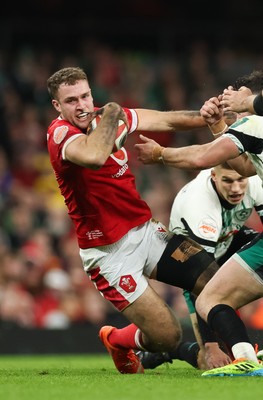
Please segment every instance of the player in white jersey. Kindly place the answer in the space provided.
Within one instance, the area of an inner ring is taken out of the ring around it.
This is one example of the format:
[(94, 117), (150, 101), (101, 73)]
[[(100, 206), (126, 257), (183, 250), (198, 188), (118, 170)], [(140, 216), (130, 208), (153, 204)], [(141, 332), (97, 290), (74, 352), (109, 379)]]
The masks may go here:
[[(256, 175), (249, 178), (243, 177), (226, 164), (222, 164), (210, 169), (201, 171), (194, 179), (183, 187), (176, 196), (171, 211), (169, 229), (178, 234), (184, 234), (189, 236), (203, 246), (207, 252), (213, 255), (216, 260), (222, 264), (222, 258), (226, 254), (234, 239), (238, 241), (240, 231), (243, 226), (252, 213), (254, 207), (263, 222), (263, 191), (260, 178)], [(249, 240), (239, 240), (239, 243), (243, 243)], [(192, 206), (194, 201), (195, 207)]]
[[(203, 246), (208, 253), (212, 255), (220, 266), (243, 246), (252, 240), (259, 232), (248, 228), (244, 225), (254, 208), (263, 223), (263, 189), (260, 178), (256, 175), (248, 178), (242, 176), (226, 164), (219, 165), (209, 170), (201, 171), (196, 178), (183, 188), (175, 198), (170, 217), (170, 230), (178, 234), (183, 232)], [(183, 291), (187, 303), (195, 335), (201, 350), (198, 360), (201, 366), (209, 369), (225, 365), (227, 360), (232, 361), (220, 351), (221, 346), (228, 355), (227, 349), (222, 344), (218, 344), (218, 339), (202, 320), (195, 312), (195, 298), (187, 291)], [(195, 202), (195, 208), (192, 207), (193, 197)]]
[[(252, 240), (258, 233), (244, 225), (254, 209), (263, 223), (263, 190), (260, 179), (257, 175), (247, 178), (240, 175), (227, 164), (223, 164), (201, 172), (178, 192), (174, 200), (171, 211), (169, 229), (177, 234), (183, 234), (188, 236), (204, 247), (207, 252), (216, 259), (217, 263), (221, 265), (233, 254), (245, 244)], [(197, 320), (195, 311), (194, 300), (188, 290), (184, 292), (195, 335), (198, 343), (181, 343), (177, 350), (166, 353), (154, 353), (144, 352), (140, 355), (143, 366), (152, 369), (165, 362), (171, 362), (178, 357), (202, 369), (209, 369), (224, 365), (232, 361), (226, 353), (221, 351), (215, 335), (202, 323), (202, 319)], [(195, 205), (193, 208), (193, 200)], [(199, 353), (200, 347), (202, 351)]]
[[(148, 278), (156, 279), (175, 286), (185, 288), (197, 295), (219, 267), (201, 246), (186, 236), (172, 234), (160, 223), (153, 219), (151, 211), (136, 189), (134, 176), (129, 167), (129, 155), (124, 147), (114, 150), (116, 136), (120, 119), (125, 123), (129, 134), (136, 130), (140, 131), (171, 132), (203, 127), (205, 123), (199, 112), (183, 111), (160, 112), (153, 110), (123, 108), (115, 103), (109, 103), (99, 110), (94, 105), (91, 89), (85, 72), (81, 68), (69, 67), (55, 72), (48, 80), (48, 90), (52, 99), (52, 103), (59, 115), (53, 120), (48, 128), (47, 143), (51, 163), (59, 186), (75, 228), (81, 256), (85, 271), (103, 296), (132, 323), (120, 330), (112, 326), (103, 326), (99, 333), (100, 338), (112, 357), (118, 371), (122, 373), (143, 373), (143, 368), (134, 350), (146, 349), (150, 351), (168, 351), (177, 347), (181, 339), (181, 327), (174, 313), (149, 284)], [(101, 118), (96, 128), (91, 129), (92, 120), (101, 114)]]
[[(223, 367), (204, 372), (202, 376), (263, 376), (263, 368), (258, 361), (256, 353), (243, 323), (237, 315), (235, 310), (263, 296), (263, 233), (260, 233), (255, 239), (236, 253), (218, 270), (213, 278), (208, 283), (198, 297), (196, 303), (196, 309), (199, 314), (230, 348), (236, 361)], [(212, 167), (221, 163), (227, 162), (242, 175), (249, 176), (257, 174), (263, 180), (263, 117), (255, 115), (245, 116), (229, 127), (222, 120), (223, 108), (220, 104), (223, 96), (210, 99), (201, 109), (201, 113), (206, 119), (212, 130), (216, 127), (214, 142), (199, 145), (195, 145), (178, 148), (163, 148), (154, 141), (142, 135), (140, 136), (143, 143), (135, 144), (139, 154), (137, 158), (145, 164), (160, 163), (173, 167), (184, 169), (195, 169), (200, 170)]]

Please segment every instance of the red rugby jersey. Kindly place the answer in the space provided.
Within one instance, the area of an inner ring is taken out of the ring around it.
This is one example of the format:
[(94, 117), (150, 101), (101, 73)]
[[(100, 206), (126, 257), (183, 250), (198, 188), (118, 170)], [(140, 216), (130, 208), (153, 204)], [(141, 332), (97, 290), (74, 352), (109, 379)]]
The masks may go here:
[[(62, 155), (63, 147), (68, 140), (76, 135), (84, 133), (61, 118), (54, 119), (48, 128), (47, 143), (51, 163), (62, 195), (68, 209), (68, 213), (74, 224), (77, 236), (79, 247), (83, 249), (111, 244), (117, 241), (131, 229), (151, 219), (151, 211), (136, 189), (135, 179), (128, 165), (128, 155), (124, 147), (111, 155), (101, 169), (95, 170), (82, 167), (68, 161), (63, 160)], [(137, 125), (137, 115), (134, 110), (124, 108), (128, 121), (129, 134), (135, 130)]]

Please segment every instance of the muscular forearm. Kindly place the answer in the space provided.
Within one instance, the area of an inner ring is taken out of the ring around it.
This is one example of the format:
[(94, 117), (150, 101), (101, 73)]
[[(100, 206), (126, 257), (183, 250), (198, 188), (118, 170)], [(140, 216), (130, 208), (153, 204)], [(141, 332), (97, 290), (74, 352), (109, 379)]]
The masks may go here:
[(141, 135), (139, 136), (143, 143), (139, 143), (135, 144), (135, 147), (138, 152), (138, 159), (145, 164), (163, 163), (165, 165), (181, 169), (191, 169), (200, 170), (212, 167), (231, 159), (239, 156), (239, 150), (233, 141), (224, 135), (213, 141), (202, 145), (195, 145), (179, 148), (163, 147), (153, 140)]
[(201, 170), (205, 168), (209, 168), (210, 167), (207, 163), (205, 159), (202, 155), (203, 151), (201, 150), (199, 145), (193, 145), (193, 146), (178, 148), (170, 148), (168, 147), (163, 149), (162, 154), (162, 163), (169, 166), (181, 169), (188, 169)]
[(81, 135), (67, 145), (65, 152), (65, 159), (71, 162), (84, 167), (94, 169), (98, 169), (103, 166), (106, 161), (111, 154), (118, 126), (118, 122), (120, 118), (124, 118), (122, 109), (117, 103), (108, 103), (105, 107), (100, 121), (96, 128), (87, 135)]
[(166, 165), (177, 168), (182, 169), (190, 169), (201, 170), (209, 168), (224, 162), (231, 158), (238, 157), (238, 150), (235, 145), (231, 146), (231, 143), (226, 139), (224, 147), (218, 142), (222, 139), (220, 138), (213, 142), (201, 145), (194, 145), (186, 147), (178, 148), (165, 148), (162, 152), (162, 162)]
[(138, 122), (137, 131), (166, 132), (173, 132), (181, 130), (191, 130), (197, 128), (201, 128), (207, 126), (199, 111), (191, 111), (187, 110), (173, 111), (166, 112), (150, 110), (140, 109), (135, 109), (138, 116)]

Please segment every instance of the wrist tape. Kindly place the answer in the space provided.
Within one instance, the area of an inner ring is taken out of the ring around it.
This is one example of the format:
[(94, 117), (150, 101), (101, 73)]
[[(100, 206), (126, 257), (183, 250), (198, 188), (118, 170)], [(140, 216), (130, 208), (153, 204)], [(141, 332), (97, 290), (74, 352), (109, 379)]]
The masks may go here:
[(228, 126), (223, 119), (220, 120), (211, 125), (208, 125), (210, 130), (212, 133), (214, 137), (218, 137), (222, 134), (227, 130)]
[(152, 160), (155, 162), (166, 164), (164, 162), (163, 156), (163, 153), (165, 148), (161, 146), (158, 145), (153, 148), (152, 155)]

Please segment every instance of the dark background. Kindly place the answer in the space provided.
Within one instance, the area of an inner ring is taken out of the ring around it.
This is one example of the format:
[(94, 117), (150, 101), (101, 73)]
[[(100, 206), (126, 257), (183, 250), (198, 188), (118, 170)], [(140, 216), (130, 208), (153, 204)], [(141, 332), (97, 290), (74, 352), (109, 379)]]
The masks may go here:
[(263, 2), (259, 0), (252, 0), (248, 2), (237, 0), (215, 2), (209, 1), (195, 1), (143, 0), (99, 2), (84, 1), (52, 0), (38, 1), (28, 0), (19, 3), (14, 6), (14, 2), (6, 2), (4, 9), (1, 9), (0, 26), (1, 46), (14, 48), (22, 43), (29, 43), (41, 46), (57, 46), (59, 51), (73, 47), (77, 49), (84, 37), (89, 37), (112, 44), (119, 48), (131, 48), (153, 50), (160, 52), (183, 49), (193, 40), (205, 40), (213, 46), (217, 46), (223, 43), (240, 48), (249, 47), (261, 51), (263, 35), (262, 30)]

